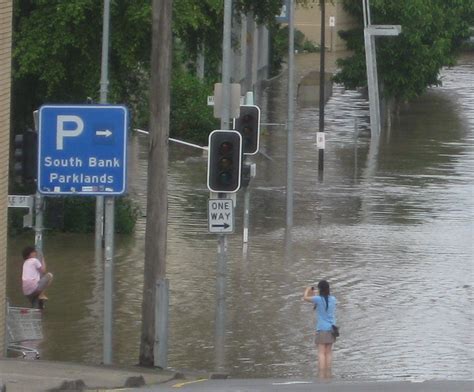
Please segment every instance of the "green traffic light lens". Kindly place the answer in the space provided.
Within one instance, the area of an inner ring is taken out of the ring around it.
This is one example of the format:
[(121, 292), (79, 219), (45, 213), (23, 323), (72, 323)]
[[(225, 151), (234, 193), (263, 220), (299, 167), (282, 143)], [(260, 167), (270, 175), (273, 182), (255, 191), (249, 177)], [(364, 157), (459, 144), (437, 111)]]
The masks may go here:
[(221, 172), (219, 175), (219, 182), (223, 185), (230, 185), (232, 181), (232, 175), (230, 172), (226, 171), (227, 172)]

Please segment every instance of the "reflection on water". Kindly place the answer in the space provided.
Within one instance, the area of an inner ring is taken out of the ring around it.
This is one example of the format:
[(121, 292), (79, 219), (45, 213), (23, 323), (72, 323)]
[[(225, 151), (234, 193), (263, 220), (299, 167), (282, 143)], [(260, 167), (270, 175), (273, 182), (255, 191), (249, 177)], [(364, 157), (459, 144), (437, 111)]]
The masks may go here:
[[(292, 249), (285, 248), (285, 225), (286, 137), (283, 127), (268, 127), (262, 132), (262, 149), (271, 160), (260, 155), (256, 158), (257, 176), (251, 186), (250, 242), (246, 253), (242, 252), (242, 195), (238, 195), (236, 234), (229, 237), (226, 367), (236, 377), (292, 376), (313, 377), (317, 365), (312, 339), (313, 310), (301, 301), (302, 287), (327, 277), (339, 302), (338, 315), (341, 337), (335, 346), (334, 373), (336, 377), (392, 379), (473, 378), (472, 365), (474, 360), (472, 279), (473, 275), (473, 184), (474, 75), (473, 56), (465, 56), (458, 67), (443, 71), (443, 86), (432, 89), (422, 98), (404, 109), (377, 146), (370, 144), (367, 103), (358, 93), (337, 87), (326, 108), (327, 134), (324, 183), (318, 183), (315, 138), (318, 121), (317, 109), (298, 109), (295, 127), (295, 211)], [(215, 369), (214, 331), (217, 237), (207, 234), (207, 199), (205, 158), (183, 147), (171, 146), (169, 209), (168, 277), (171, 285), (169, 363), (173, 368)], [(102, 355), (102, 267), (94, 261), (92, 235), (47, 234), (45, 244), (49, 265), (55, 275), (44, 323), (43, 358), (99, 363)], [(115, 361), (124, 365), (138, 362), (143, 271), (145, 218), (141, 218), (134, 236), (116, 238), (116, 275), (114, 349)], [(131, 191), (144, 213), (146, 205), (146, 139), (136, 134), (131, 141)], [(284, 123), (286, 114), (286, 81), (270, 85), (259, 100), (266, 122)], [(10, 240), (8, 294), (14, 303), (25, 303), (19, 292), (20, 250), (32, 236)], [(359, 125), (355, 139), (355, 121)]]

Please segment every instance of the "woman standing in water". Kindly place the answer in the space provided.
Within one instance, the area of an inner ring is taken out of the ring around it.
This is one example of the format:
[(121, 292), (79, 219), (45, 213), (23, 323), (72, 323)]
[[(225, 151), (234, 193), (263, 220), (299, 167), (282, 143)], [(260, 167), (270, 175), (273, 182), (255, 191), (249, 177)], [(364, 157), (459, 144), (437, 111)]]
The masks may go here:
[(318, 359), (320, 374), (323, 376), (329, 376), (330, 371), (332, 364), (332, 346), (336, 339), (336, 338), (333, 334), (333, 327), (336, 323), (335, 314), (336, 306), (337, 302), (335, 297), (330, 294), (330, 288), (329, 283), (325, 280), (321, 280), (318, 284), (319, 295), (317, 295), (314, 287), (307, 287), (304, 292), (303, 300), (313, 304), (316, 311), (316, 333), (315, 342), (318, 347)]

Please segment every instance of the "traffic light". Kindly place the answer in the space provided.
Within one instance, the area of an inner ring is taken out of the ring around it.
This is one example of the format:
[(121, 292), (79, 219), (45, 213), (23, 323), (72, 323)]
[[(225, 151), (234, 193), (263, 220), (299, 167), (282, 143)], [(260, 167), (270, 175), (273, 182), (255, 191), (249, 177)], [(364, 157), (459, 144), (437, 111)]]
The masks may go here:
[(231, 130), (215, 130), (209, 135), (208, 166), (207, 186), (211, 192), (222, 193), (231, 193), (236, 192), (240, 189), (241, 177), (242, 155), (242, 137), (237, 131)]
[(14, 148), (13, 155), (14, 157), (13, 170), (15, 178), (18, 182), (22, 182), (23, 178), (24, 164), (24, 134), (17, 134), (14, 138)]
[(21, 182), (26, 183), (36, 180), (37, 174), (37, 162), (38, 142), (37, 133), (30, 128), (21, 134), (15, 135), (14, 142), (14, 172), (16, 177), (20, 179)]
[(24, 132), (24, 170), (23, 177), (25, 182), (35, 181), (37, 177), (37, 171), (38, 149), (38, 134), (34, 131), (29, 129)]
[(234, 129), (239, 132), (242, 136), (243, 150), (243, 154), (248, 155), (253, 155), (257, 153), (259, 149), (260, 118), (260, 110), (258, 106), (252, 105), (240, 105), (240, 117), (235, 119), (234, 120)]

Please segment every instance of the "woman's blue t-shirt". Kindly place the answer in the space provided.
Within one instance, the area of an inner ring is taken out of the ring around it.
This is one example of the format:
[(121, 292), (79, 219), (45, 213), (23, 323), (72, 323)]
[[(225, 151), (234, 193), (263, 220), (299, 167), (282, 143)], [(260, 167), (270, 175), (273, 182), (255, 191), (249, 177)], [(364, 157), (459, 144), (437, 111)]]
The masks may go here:
[(332, 325), (336, 325), (335, 312), (337, 303), (336, 299), (333, 295), (328, 296), (328, 305), (326, 310), (326, 299), (320, 295), (312, 297), (312, 301), (316, 306), (316, 331), (332, 331)]

